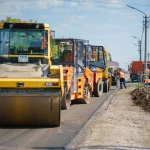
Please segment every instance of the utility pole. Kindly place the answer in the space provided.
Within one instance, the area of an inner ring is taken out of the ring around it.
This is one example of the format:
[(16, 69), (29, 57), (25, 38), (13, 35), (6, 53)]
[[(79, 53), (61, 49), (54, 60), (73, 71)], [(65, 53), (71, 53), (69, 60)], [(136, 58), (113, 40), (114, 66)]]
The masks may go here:
[(141, 44), (141, 40), (138, 41), (139, 47), (140, 58), (140, 62), (142, 59), (142, 55)]
[(145, 13), (145, 64), (144, 68), (145, 78), (147, 78), (147, 74), (146, 76), (147, 72), (147, 27), (148, 29), (147, 20), (147, 15)]
[(145, 15), (144, 19), (145, 17), (145, 59), (144, 72), (145, 76), (144, 77), (145, 80), (147, 77), (147, 27), (148, 29), (147, 18), (148, 18), (146, 14), (147, 13), (145, 13), (138, 9), (134, 7), (127, 5), (127, 6), (140, 12), (144, 14)]

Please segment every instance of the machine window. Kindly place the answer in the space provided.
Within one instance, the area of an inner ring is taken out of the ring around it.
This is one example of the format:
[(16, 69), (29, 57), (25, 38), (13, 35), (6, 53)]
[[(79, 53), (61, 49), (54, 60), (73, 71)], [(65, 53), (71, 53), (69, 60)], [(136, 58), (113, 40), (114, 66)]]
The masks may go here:
[(8, 54), (8, 53), (12, 55), (21, 55), (19, 54), (28, 55), (33, 55), (37, 54), (42, 55), (47, 55), (48, 53), (48, 33), (47, 31), (39, 30), (25, 30), (27, 29), (21, 30), (8, 30), (2, 29), (4, 30), (0, 30), (0, 54)]
[(9, 31), (7, 30), (0, 30), (0, 55), (7, 54), (8, 54), (9, 50)]

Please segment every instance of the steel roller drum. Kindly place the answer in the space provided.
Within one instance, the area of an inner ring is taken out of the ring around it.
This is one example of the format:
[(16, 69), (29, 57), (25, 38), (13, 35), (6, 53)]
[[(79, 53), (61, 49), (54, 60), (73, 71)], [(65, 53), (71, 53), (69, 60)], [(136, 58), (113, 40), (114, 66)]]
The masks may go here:
[(59, 93), (51, 94), (27, 94), (27, 93), (23, 95), (19, 94), (9, 94), (1, 93), (0, 96), (0, 126), (8, 127), (13, 126), (39, 126), (39, 127), (43, 126), (47, 126), (52, 127), (61, 125), (60, 124), (60, 108), (61, 96)]

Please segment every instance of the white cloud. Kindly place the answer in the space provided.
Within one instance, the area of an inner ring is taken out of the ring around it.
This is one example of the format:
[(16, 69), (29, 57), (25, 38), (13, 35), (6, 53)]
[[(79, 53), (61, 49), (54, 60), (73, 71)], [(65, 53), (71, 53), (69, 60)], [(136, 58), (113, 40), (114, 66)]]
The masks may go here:
[(76, 2), (70, 2), (70, 6), (76, 7), (77, 5), (78, 7), (78, 3)]
[(28, 1), (28, 2), (24, 0), (25, 5), (26, 4), (24, 7), (26, 10), (27, 8), (31, 9), (35, 9), (33, 10), (38, 9), (48, 9), (50, 7), (57, 7), (63, 5), (64, 1), (50, 0), (45, 0), (43, 1), (39, 0), (34, 0)]
[(23, 0), (15, 0), (12, 2), (8, 2), (4, 0), (1, 0), (1, 2), (0, 9), (2, 13), (2, 10), (7, 11), (13, 11), (11, 10), (15, 11), (13, 10), (18, 11), (24, 9), (30, 9), (34, 10), (37, 9), (35, 10), (40, 9), (46, 9), (50, 7), (56, 7), (61, 6), (64, 2), (65, 1), (51, 0), (43, 0), (45, 1), (39, 0), (29, 0), (31, 1)]
[(120, 8), (125, 6), (121, 5), (122, 4), (124, 3), (120, 0), (109, 0), (108, 3), (112, 3), (113, 4), (109, 4), (106, 6), (113, 7), (117, 7)]
[(94, 10), (96, 6), (94, 3), (81, 3), (79, 9), (80, 10)]
[(0, 8), (1, 12), (0, 15), (0, 19), (4, 19), (5, 18), (8, 16), (14, 17), (15, 16), (16, 18), (21, 16), (22, 14), (23, 16), (22, 11), (27, 10), (25, 11), (31, 10), (35, 11), (36, 10), (40, 10), (47, 9), (51, 7), (54, 8), (59, 7), (63, 5), (64, 1), (52, 0), (43, 0), (45, 1), (39, 0), (29, 0), (31, 1), (25, 0), (14, 0), (12, 1), (0, 0), (1, 1)]
[(109, 3), (115, 3), (113, 4), (118, 3), (123, 3), (119, 0), (109, 0)]

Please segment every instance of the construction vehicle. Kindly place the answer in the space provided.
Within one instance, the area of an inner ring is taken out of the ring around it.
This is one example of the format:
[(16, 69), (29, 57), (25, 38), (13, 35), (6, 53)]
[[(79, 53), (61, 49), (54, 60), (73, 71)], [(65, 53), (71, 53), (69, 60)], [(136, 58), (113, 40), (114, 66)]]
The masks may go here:
[(143, 74), (144, 70), (144, 66), (143, 61), (132, 61), (131, 65), (130, 66), (130, 78), (133, 83), (134, 80), (138, 81), (138, 73), (140, 75), (142, 71)]
[(117, 72), (118, 67), (119, 69), (119, 63), (114, 61), (109, 61), (108, 65), (109, 67), (108, 71), (111, 73), (112, 77), (111, 76), (112, 80), (112, 86), (116, 86), (117, 84), (118, 77)]
[[(143, 61), (132, 61), (129, 68), (130, 74), (130, 78), (132, 82), (136, 81), (140, 81), (140, 80), (139, 76), (143, 76), (142, 79), (143, 82), (144, 68), (145, 62)], [(149, 79), (150, 77), (150, 61), (147, 61), (147, 69), (145, 74)]]
[[(132, 82), (136, 81), (140, 81), (140, 78), (139, 77), (143, 75), (144, 75), (144, 65), (145, 65), (144, 61), (132, 61), (129, 68), (130, 72), (130, 78)], [(147, 69), (146, 74), (149, 78), (150, 76), (149, 77), (150, 70), (149, 72), (150, 68), (150, 61), (147, 61)]]
[(55, 39), (55, 45), (53, 45), (52, 56), (52, 64), (55, 65), (62, 65), (63, 67), (63, 71), (64, 81), (66, 81), (66, 83), (64, 89), (64, 96), (62, 100), (61, 108), (63, 109), (67, 109), (70, 107), (71, 101), (75, 100), (79, 100), (81, 104), (82, 103), (86, 103), (86, 104), (90, 102), (90, 98), (93, 90), (93, 72), (86, 66), (85, 65), (84, 59), (85, 55), (85, 49), (84, 45), (87, 41), (86, 40), (70, 38), (68, 39), (62, 38), (64, 39)]
[[(102, 58), (104, 57), (105, 61), (105, 67), (106, 67), (104, 71), (103, 72), (103, 90), (104, 92), (108, 92), (110, 88), (112, 85), (112, 75), (109, 71), (109, 62), (112, 61), (111, 56), (111, 55), (103, 46), (99, 46), (101, 50), (100, 54), (99, 52), (99, 57)], [(103, 54), (102, 52), (103, 50)]]
[(1, 23), (0, 26), (0, 119), (0, 126), (51, 126), (55, 126), (55, 127), (60, 125), (60, 106), (62, 98), (64, 94), (64, 90), (63, 71), (61, 65), (53, 66), (50, 60), (51, 53), (50, 42), (50, 28), (48, 24), (40, 23)]
[[(86, 58), (85, 63), (86, 67), (90, 68), (91, 72), (92, 70), (93, 76), (93, 90), (92, 92), (95, 97), (101, 97), (103, 92), (103, 73), (106, 67), (105, 62), (104, 53), (103, 48), (102, 50), (100, 46), (91, 45), (90, 44), (86, 45), (85, 44), (85, 49), (86, 55), (85, 60)], [(100, 53), (102, 53), (103, 54), (101, 58), (99, 54)]]

